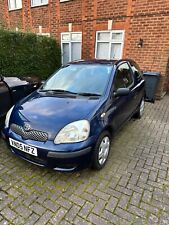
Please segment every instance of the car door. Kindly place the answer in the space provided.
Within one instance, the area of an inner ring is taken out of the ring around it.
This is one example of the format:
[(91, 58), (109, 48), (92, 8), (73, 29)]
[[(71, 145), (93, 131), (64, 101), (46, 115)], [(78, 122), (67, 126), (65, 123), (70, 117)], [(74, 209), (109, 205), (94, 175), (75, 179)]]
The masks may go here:
[[(134, 93), (132, 90), (134, 86), (134, 78), (131, 70), (127, 62), (124, 62), (117, 67), (113, 82), (111, 93), (112, 97), (112, 100), (110, 108), (111, 115), (110, 116), (112, 122), (111, 123), (114, 129), (117, 129), (129, 118), (133, 111), (134, 105), (133, 106), (134, 102), (133, 101)], [(115, 94), (118, 88), (129, 88), (130, 90), (129, 94), (125, 96), (116, 96), (115, 97), (114, 92)]]
[(11, 98), (10, 94), (9, 89), (6, 83), (4, 82), (2, 77), (0, 77), (0, 107), (1, 105), (0, 110), (0, 118), (4, 116), (11, 106), (12, 102), (11, 104)]

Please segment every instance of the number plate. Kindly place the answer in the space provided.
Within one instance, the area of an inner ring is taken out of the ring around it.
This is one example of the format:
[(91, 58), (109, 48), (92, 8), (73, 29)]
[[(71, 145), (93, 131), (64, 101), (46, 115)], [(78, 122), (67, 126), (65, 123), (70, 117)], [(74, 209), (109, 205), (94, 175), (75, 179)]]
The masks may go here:
[(32, 155), (37, 156), (37, 148), (29, 145), (26, 145), (20, 142), (13, 139), (9, 138), (9, 142), (11, 146), (19, 150), (29, 154)]

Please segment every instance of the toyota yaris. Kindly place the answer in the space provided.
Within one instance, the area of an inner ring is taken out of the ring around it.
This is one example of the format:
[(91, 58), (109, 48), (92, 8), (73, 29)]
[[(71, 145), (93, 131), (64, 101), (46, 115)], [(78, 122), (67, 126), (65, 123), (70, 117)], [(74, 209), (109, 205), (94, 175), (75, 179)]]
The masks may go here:
[(57, 71), (36, 91), (27, 97), (23, 99), (9, 110), (6, 117), (5, 126), (3, 130), (3, 136), (6, 140), (12, 152), (18, 156), (30, 162), (40, 166), (47, 166), (59, 171), (73, 171), (91, 165), (94, 169), (99, 169), (103, 168), (107, 161), (109, 155), (111, 140), (111, 135), (115, 132), (128, 120), (134, 116), (139, 118), (143, 115), (144, 107), (144, 81), (138, 65), (132, 60), (122, 60), (118, 61), (110, 60), (92, 60), (90, 61), (78, 61), (70, 63), (62, 67)]

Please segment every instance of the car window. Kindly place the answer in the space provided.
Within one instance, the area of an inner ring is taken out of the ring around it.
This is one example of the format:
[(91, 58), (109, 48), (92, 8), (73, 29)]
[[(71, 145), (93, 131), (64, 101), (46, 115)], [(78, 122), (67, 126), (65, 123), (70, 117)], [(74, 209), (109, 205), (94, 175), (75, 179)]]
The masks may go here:
[(112, 69), (112, 65), (87, 64), (72, 64), (60, 69), (60, 70), (55, 73), (52, 77), (47, 80), (43, 87), (43, 90), (59, 90), (59, 89), (76, 93), (91, 93), (100, 95), (104, 95), (103, 94), (108, 84), (110, 77)]
[(130, 63), (131, 67), (133, 72), (137, 78), (141, 78), (142, 77), (142, 73), (139, 67), (133, 62), (134, 63)]
[(133, 76), (130, 70), (130, 68), (128, 64), (126, 63), (124, 63), (118, 67), (117, 70), (115, 77), (114, 84), (114, 89), (117, 90), (119, 88), (128, 88), (133, 82)]

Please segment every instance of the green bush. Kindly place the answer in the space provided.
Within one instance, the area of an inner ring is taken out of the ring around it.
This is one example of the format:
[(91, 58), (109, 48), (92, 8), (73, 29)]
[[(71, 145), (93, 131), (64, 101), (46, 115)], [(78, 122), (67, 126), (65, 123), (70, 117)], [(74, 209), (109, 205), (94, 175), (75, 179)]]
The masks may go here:
[(15, 76), (22, 77), (29, 76), (38, 77), (41, 79), (46, 79), (50, 75), (58, 68), (59, 68), (61, 63), (60, 61), (61, 57), (61, 53), (59, 44), (57, 43), (55, 39), (47, 37), (42, 36), (38, 36), (32, 33), (25, 33), (0, 30), (0, 74), (7, 76)]

